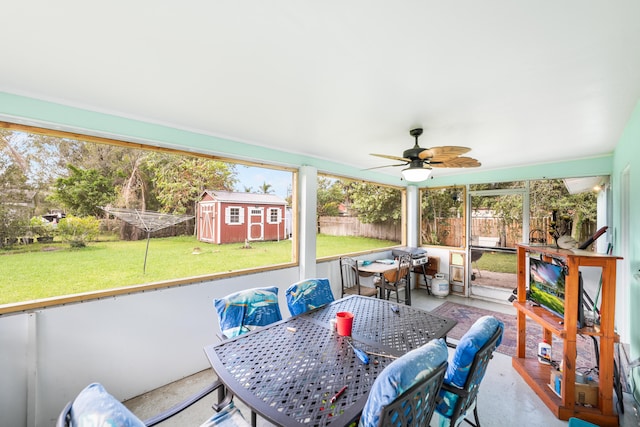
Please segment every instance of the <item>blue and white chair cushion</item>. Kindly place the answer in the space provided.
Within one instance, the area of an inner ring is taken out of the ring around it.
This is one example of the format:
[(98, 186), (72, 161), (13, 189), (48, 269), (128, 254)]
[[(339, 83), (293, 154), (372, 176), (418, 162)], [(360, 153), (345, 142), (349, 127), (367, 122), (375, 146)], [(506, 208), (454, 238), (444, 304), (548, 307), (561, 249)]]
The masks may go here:
[(215, 299), (214, 305), (219, 317), (220, 328), (225, 337), (229, 338), (237, 336), (263, 326), (282, 320), (281, 314), (278, 302), (278, 287), (264, 287), (262, 288), (256, 288), (240, 291), (229, 295), (221, 299)]
[(389, 404), (418, 381), (426, 376), (443, 363), (447, 361), (448, 351), (444, 339), (437, 339), (407, 353), (394, 361), (385, 368), (375, 381), (370, 392), (359, 422), (359, 427), (374, 427), (378, 425), (382, 408)]
[[(457, 346), (451, 361), (448, 366), (444, 381), (445, 384), (451, 384), (460, 388), (464, 387), (466, 381), (475, 356), (479, 349), (486, 344), (496, 332), (497, 328), (504, 329), (504, 323), (492, 316), (483, 316), (477, 320), (461, 339)], [(457, 395), (441, 389), (441, 401), (437, 407), (436, 411), (446, 417), (450, 417), (455, 407), (458, 397)], [(502, 335), (498, 339), (496, 346), (500, 345)]]
[(334, 297), (331, 289), (329, 280), (326, 278), (315, 278), (300, 281), (293, 284), (286, 290), (286, 299), (289, 310), (292, 316), (294, 316), (330, 303), (334, 301)]
[(71, 407), (70, 416), (71, 414), (70, 426), (79, 427), (113, 426), (114, 427), (143, 427), (146, 425), (130, 411), (119, 401), (106, 391), (100, 383), (92, 383), (82, 390), (73, 402)]

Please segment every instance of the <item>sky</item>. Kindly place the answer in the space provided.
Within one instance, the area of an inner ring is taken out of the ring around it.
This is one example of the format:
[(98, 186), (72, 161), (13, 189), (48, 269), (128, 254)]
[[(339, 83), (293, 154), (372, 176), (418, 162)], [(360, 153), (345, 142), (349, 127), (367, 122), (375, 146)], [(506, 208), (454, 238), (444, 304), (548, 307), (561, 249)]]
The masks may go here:
[(287, 197), (292, 187), (292, 173), (284, 171), (240, 165), (236, 165), (237, 177), (239, 182), (235, 185), (235, 190), (239, 192), (244, 192), (246, 187), (250, 187), (252, 192), (261, 192), (261, 187), (263, 183), (270, 184), (274, 194), (283, 198)]

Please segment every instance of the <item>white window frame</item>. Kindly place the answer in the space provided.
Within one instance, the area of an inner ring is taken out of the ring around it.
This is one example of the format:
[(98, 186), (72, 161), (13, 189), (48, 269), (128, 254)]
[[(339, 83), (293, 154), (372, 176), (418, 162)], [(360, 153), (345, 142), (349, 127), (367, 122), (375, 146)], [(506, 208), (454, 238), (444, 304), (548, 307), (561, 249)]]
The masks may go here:
[[(242, 206), (227, 206), (225, 209), (225, 225), (240, 225), (244, 224), (244, 210)], [(238, 209), (237, 221), (232, 221), (233, 217), (236, 215), (231, 212), (235, 209)]]
[[(282, 220), (282, 210), (279, 208), (270, 208), (268, 209), (267, 218), (267, 223), (272, 224), (277, 224), (281, 222)], [(275, 210), (276, 214), (276, 219), (274, 222), (272, 219), (272, 214)]]

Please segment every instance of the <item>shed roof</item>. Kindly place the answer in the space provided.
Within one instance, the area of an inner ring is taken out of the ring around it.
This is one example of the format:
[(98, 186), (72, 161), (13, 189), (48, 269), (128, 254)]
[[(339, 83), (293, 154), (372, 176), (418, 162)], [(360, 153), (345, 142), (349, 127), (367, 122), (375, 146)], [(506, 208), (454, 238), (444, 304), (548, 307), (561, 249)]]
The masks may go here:
[(224, 202), (246, 203), (261, 204), (269, 204), (286, 205), (287, 203), (285, 200), (278, 196), (270, 194), (264, 194), (241, 192), (233, 192), (217, 190), (204, 190), (200, 197), (200, 200), (206, 194), (208, 194), (217, 201)]

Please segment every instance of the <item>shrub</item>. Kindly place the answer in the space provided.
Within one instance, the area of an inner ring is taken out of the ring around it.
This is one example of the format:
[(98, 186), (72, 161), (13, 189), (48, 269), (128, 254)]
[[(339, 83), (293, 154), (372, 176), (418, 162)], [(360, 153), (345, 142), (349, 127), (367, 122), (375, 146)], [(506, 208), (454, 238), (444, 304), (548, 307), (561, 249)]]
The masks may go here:
[(41, 217), (31, 217), (30, 224), (30, 229), (33, 235), (37, 238), (39, 242), (51, 241), (52, 240), (56, 230), (54, 224), (48, 221)]
[(79, 248), (80, 247), (85, 247), (88, 242), (95, 239), (99, 234), (100, 223), (98, 219), (92, 216), (82, 217), (68, 216), (62, 219), (58, 225), (58, 232), (63, 242), (69, 242), (71, 247)]

